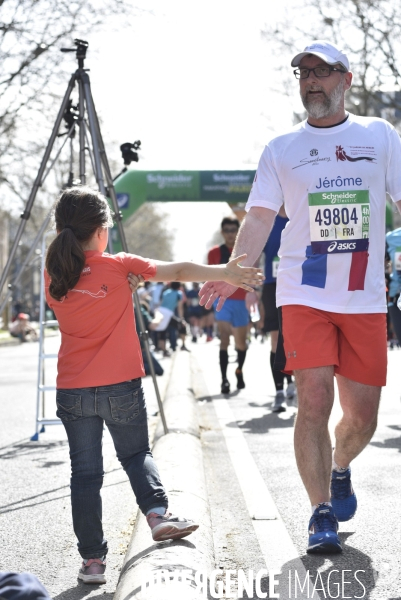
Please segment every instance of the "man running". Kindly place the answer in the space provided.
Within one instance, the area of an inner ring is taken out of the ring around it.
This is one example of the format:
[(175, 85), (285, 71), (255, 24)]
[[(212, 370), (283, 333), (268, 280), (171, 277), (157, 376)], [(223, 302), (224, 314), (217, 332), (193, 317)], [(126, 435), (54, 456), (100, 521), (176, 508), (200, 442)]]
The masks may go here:
[(199, 304), (199, 291), (200, 287), (198, 282), (193, 282), (192, 285), (193, 287), (186, 292), (187, 302), (187, 306), (188, 320), (190, 325), (190, 329), (192, 337), (192, 342), (195, 343), (197, 342), (200, 331), (200, 325), (202, 314), (202, 308)]
[[(276, 364), (286, 372), (294, 371), (298, 393), (298, 415), (295, 426), (295, 451), (298, 468), (312, 505), (309, 533), (308, 553), (340, 552), (342, 548), (338, 533), (338, 521), (346, 521), (353, 517), (357, 504), (350, 477), (350, 464), (370, 441), (376, 427), (381, 386), (386, 383), (386, 308), (383, 266), (385, 243), (385, 203), (387, 190), (401, 213), (401, 141), (395, 129), (382, 118), (356, 116), (345, 112), (344, 97), (353, 82), (347, 56), (329, 42), (317, 40), (292, 59), (295, 77), (299, 80), (301, 97), (308, 116), (306, 120), (270, 142), (263, 152), (247, 205), (247, 215), (241, 227), (233, 252), (234, 257), (247, 252), (246, 264), (253, 264), (263, 248), (277, 212), (284, 203), (289, 222), (282, 234), (277, 282), (277, 303), (281, 312), (280, 335)], [(201, 303), (218, 301), (218, 310), (234, 289), (230, 286), (208, 282), (201, 289)], [(328, 423), (334, 399), (334, 375), (337, 381), (343, 415), (335, 430), (335, 448), (332, 454)]]
[[(276, 391), (275, 399), (272, 408), (272, 412), (278, 413), (286, 411), (285, 403), (286, 397), (289, 404), (296, 405), (297, 402), (295, 385), (290, 374), (285, 374), (279, 369), (275, 368), (275, 362), (279, 330), (279, 317), (276, 302), (276, 284), (279, 261), (278, 253), (280, 245), (282, 231), (285, 227), (288, 221), (283, 206), (277, 215), (268, 240), (264, 248), (263, 252), (265, 256), (265, 278), (262, 293), (262, 301), (264, 312), (264, 318), (263, 331), (270, 334), (271, 347), (270, 358), (270, 365)], [(284, 394), (284, 384), (285, 378), (287, 382), (286, 394)]]
[[(242, 371), (245, 360), (247, 347), (246, 341), (249, 319), (249, 313), (245, 303), (246, 291), (239, 289), (234, 291), (229, 300), (227, 300), (222, 310), (215, 313), (215, 317), (220, 338), (220, 348), (219, 359), (222, 378), (221, 389), (221, 394), (228, 394), (230, 391), (230, 384), (227, 377), (228, 357), (228, 349), (231, 333), (234, 335), (235, 345), (238, 355), (238, 366), (235, 372), (237, 380), (237, 389), (241, 389), (245, 388), (245, 384)], [(230, 258), (240, 226), (238, 219), (229, 217), (225, 217), (221, 223), (221, 234), (225, 243), (219, 246), (215, 246), (208, 252), (208, 265), (226, 264)]]

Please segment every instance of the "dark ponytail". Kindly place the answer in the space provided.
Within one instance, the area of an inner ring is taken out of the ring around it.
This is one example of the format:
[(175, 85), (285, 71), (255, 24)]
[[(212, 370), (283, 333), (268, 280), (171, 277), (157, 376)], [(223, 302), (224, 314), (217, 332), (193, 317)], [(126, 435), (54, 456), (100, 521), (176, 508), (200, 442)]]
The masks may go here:
[(85, 264), (85, 255), (81, 245), (88, 242), (98, 229), (102, 227), (111, 227), (113, 223), (109, 206), (106, 200), (102, 194), (87, 187), (81, 186), (68, 189), (62, 192), (54, 207), (54, 220), (58, 234), (48, 248), (46, 259), (46, 269), (50, 277), (49, 293), (55, 299), (59, 301), (75, 286), (79, 279)]

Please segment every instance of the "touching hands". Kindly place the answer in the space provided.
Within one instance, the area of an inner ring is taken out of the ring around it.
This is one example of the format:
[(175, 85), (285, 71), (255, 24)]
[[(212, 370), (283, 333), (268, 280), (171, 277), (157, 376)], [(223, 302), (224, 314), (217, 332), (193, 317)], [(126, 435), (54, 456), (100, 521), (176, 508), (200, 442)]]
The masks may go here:
[(198, 294), (200, 298), (199, 304), (207, 309), (211, 308), (216, 299), (219, 299), (216, 309), (220, 311), (225, 301), (228, 297), (234, 293), (237, 287), (221, 281), (215, 282), (206, 282), (201, 288)]
[(260, 285), (263, 281), (264, 277), (261, 269), (253, 267), (243, 267), (238, 264), (248, 256), (244, 254), (232, 259), (225, 265), (224, 274), (224, 281), (236, 287), (240, 287), (249, 292), (255, 291), (249, 286), (255, 286)]
[(261, 270), (253, 267), (242, 267), (238, 264), (247, 257), (245, 254), (229, 261), (224, 270), (224, 278), (226, 282), (221, 281), (215, 282), (206, 282), (199, 291), (200, 305), (205, 306), (208, 310), (218, 298), (218, 303), (216, 309), (220, 311), (226, 299), (233, 294), (236, 289), (240, 287), (250, 292), (254, 291), (251, 285), (260, 285), (264, 278)]

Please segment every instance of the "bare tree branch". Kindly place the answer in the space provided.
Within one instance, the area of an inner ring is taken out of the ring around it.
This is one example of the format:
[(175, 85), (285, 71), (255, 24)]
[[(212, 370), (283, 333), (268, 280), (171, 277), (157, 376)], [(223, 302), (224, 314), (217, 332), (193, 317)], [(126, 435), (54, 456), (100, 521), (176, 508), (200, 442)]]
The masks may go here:
[[(354, 75), (353, 86), (348, 96), (348, 107), (357, 114), (383, 116), (401, 130), (401, 14), (398, 0), (327, 0), (323, 3), (319, 0), (306, 0), (302, 7), (294, 5), (290, 12), (292, 18), (265, 28), (262, 34), (271, 47), (279, 65), (280, 74), (289, 67), (282, 62), (282, 56), (290, 57), (314, 39), (326, 39), (342, 47), (349, 57)], [(309, 31), (314, 32), (306, 40), (304, 25), (305, 14), (308, 15)], [(295, 86), (285, 82), (293, 94)]]
[[(53, 90), (60, 89), (60, 83), (65, 81), (65, 87), (71, 75), (69, 63), (60, 51), (61, 46), (71, 46), (73, 38), (80, 37), (85, 39), (87, 35), (109, 26), (110, 17), (117, 14), (133, 15), (140, 13), (129, 0), (44, 0), (0, 0), (0, 198), (14, 199), (18, 204), (21, 197), (27, 197), (35, 175), (32, 158), (32, 149), (35, 145), (36, 157), (42, 154), (54, 122), (61, 99)], [(34, 143), (27, 141), (26, 130), (31, 129), (36, 122), (37, 138)]]

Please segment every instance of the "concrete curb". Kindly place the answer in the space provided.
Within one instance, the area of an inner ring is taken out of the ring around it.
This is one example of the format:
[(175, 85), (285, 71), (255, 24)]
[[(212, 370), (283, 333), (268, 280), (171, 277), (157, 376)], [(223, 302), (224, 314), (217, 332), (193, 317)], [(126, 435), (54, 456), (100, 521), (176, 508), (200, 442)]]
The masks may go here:
[[(175, 355), (174, 363), (165, 397), (164, 406), (169, 433), (164, 435), (160, 424), (156, 432), (153, 453), (169, 498), (172, 512), (195, 519), (199, 524), (199, 529), (190, 536), (181, 540), (157, 543), (153, 543), (145, 517), (139, 511), (129, 547), (127, 551), (115, 594), (113, 600), (169, 600), (194, 600), (206, 597), (195, 584), (195, 573), (210, 573), (214, 567), (214, 554), (212, 528), (207, 494), (199, 429), (196, 411), (196, 404), (191, 384), (190, 354), (181, 352)], [(151, 573), (153, 578), (162, 577), (161, 581), (155, 586), (142, 589), (142, 584), (148, 580)], [(172, 581), (185, 570), (185, 581)]]

